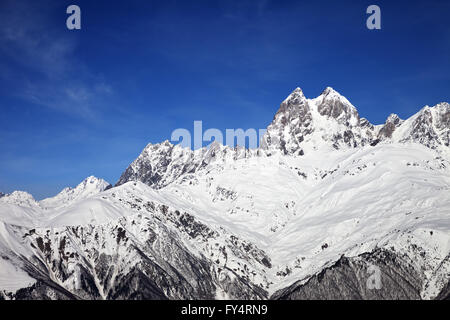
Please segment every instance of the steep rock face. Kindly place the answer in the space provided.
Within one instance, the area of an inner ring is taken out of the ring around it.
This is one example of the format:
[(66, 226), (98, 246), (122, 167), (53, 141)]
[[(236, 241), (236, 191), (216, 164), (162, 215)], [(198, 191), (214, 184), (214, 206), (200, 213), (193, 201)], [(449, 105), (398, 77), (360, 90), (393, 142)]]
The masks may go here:
[(32, 286), (20, 289), (14, 294), (4, 294), (5, 298), (19, 300), (75, 300), (79, 298), (50, 280), (43, 279), (36, 282)]
[[(216, 268), (211, 260), (195, 255), (172, 234), (156, 234), (150, 229), (146, 230), (148, 238), (143, 243), (133, 239), (134, 235), (121, 227), (113, 226), (109, 229), (95, 228), (91, 230), (79, 227), (59, 232), (46, 230), (36, 234), (30, 241), (36, 248), (33, 256), (27, 259), (22, 258), (25, 269), (37, 282), (30, 287), (20, 290), (14, 294), (9, 294), (9, 298), (20, 299), (42, 299), (46, 297), (54, 299), (186, 299), (215, 299), (218, 292), (225, 291), (232, 299), (260, 299), (267, 296), (265, 291), (242, 278), (226, 267), (222, 270)], [(107, 237), (113, 236), (114, 243), (106, 239), (102, 232), (108, 232)], [(108, 252), (107, 246), (112, 247), (113, 252)], [(85, 250), (77, 250), (76, 244)]]
[(436, 112), (435, 127), (440, 137), (441, 143), (448, 147), (450, 146), (450, 104), (448, 103), (441, 103), (436, 106), (435, 105)]
[(5, 194), (1, 192), (0, 193), (0, 197), (1, 199), (4, 195), (5, 197)]
[(435, 145), (440, 143), (438, 134), (435, 131), (433, 127), (433, 119), (431, 111), (427, 107), (415, 120), (413, 123), (413, 127), (412, 129), (411, 136), (407, 138), (413, 141), (418, 142), (425, 145), (429, 147), (434, 147)]
[(322, 148), (331, 147), (335, 149), (360, 147), (372, 142), (374, 126), (366, 119), (361, 120), (356, 109), (348, 100), (333, 89), (329, 87), (324, 90), (320, 96), (314, 99), (306, 99), (300, 88), (296, 89), (281, 105), (272, 123), (268, 126), (266, 134), (262, 137), (261, 149), (270, 151), (279, 150), (284, 154), (295, 155), (301, 155)]
[(363, 118), (362, 122), (356, 109), (348, 100), (333, 89), (328, 86), (318, 98), (314, 99), (318, 111), (320, 115), (325, 117), (328, 121), (320, 125), (323, 121), (316, 121), (319, 127), (323, 127), (323, 131), (327, 134), (321, 136), (325, 143), (332, 142), (335, 149), (339, 149), (343, 147), (347, 147), (351, 148), (360, 147), (370, 143), (373, 138), (373, 126), (368, 120)]
[(116, 185), (121, 185), (129, 181), (140, 181), (150, 186), (157, 188), (163, 186), (167, 180), (171, 181), (169, 176), (173, 175), (194, 172), (199, 163), (200, 159), (196, 158), (194, 152), (188, 149), (184, 149), (177, 147), (166, 141), (160, 144), (148, 144), (139, 156), (126, 170), (122, 175)]
[(335, 119), (338, 123), (343, 124), (350, 127), (358, 125), (359, 119), (359, 115), (356, 109), (347, 99), (340, 95), (340, 94), (330, 87), (329, 87), (324, 90), (324, 92), (319, 96), (317, 104), (317, 109), (320, 115)]
[(266, 134), (262, 137), (261, 144), (261, 148), (264, 150), (277, 149), (281, 150), (284, 154), (292, 154), (303, 155), (304, 152), (300, 145), (307, 135), (311, 134), (314, 130), (312, 123), (312, 115), (309, 104), (301, 89), (297, 88), (283, 101), (271, 124), (268, 126)]
[[(136, 195), (132, 199), (123, 197), (119, 190), (110, 190), (105, 201), (116, 201), (136, 213), (132, 215), (100, 225), (90, 225), (32, 229), (4, 224), (2, 234), (8, 235), (6, 242), (14, 242), (16, 250), (8, 252), (8, 261), (15, 261), (37, 282), (13, 294), (2, 292), (7, 298), (20, 299), (46, 298), (67, 299), (214, 299), (218, 297), (227, 297), (233, 299), (261, 299), (267, 297), (267, 291), (249, 279), (255, 275), (255, 265), (259, 265), (263, 268), (270, 268), (270, 260), (265, 253), (250, 243), (220, 228), (212, 228), (206, 225), (187, 212), (181, 212), (160, 204), (143, 200)], [(0, 250), (5, 241), (0, 238)]]
[(295, 89), (281, 105), (273, 120), (262, 139), (260, 147), (271, 154), (274, 150), (280, 150), (283, 154), (296, 155), (302, 155), (306, 152), (310, 152), (324, 147), (331, 146), (336, 149), (361, 147), (367, 145), (375, 145), (381, 141), (388, 142), (413, 142), (422, 144), (433, 149), (437, 149), (441, 147), (448, 148), (450, 141), (450, 108), (448, 103), (441, 103), (433, 107), (425, 107), (420, 111), (407, 120), (402, 120), (395, 114), (391, 114), (383, 125), (375, 126), (364, 118), (360, 118), (356, 109), (348, 100), (333, 89), (328, 86), (319, 97), (307, 100), (300, 88)]
[(449, 281), (446, 286), (442, 289), (440, 293), (436, 298), (438, 300), (450, 300), (450, 281)]
[[(312, 115), (307, 101), (303, 93), (300, 88), (296, 88), (291, 94), (281, 105), (272, 122), (267, 129), (267, 133), (263, 137), (261, 145), (262, 149), (267, 149), (270, 147), (280, 148), (284, 154), (290, 154), (297, 151), (301, 155), (303, 152), (299, 145), (304, 140), (304, 136), (312, 133)], [(294, 126), (290, 126), (293, 124), (297, 124)]]
[(450, 105), (447, 103), (442, 103), (432, 107), (426, 106), (415, 115), (406, 121), (405, 122), (406, 127), (402, 135), (396, 138), (401, 142), (416, 142), (424, 145), (430, 148), (435, 149), (442, 147), (449, 147), (450, 127)]
[[(74, 189), (66, 188), (56, 197), (37, 202), (24, 192), (0, 198), (0, 299), (264, 299), (277, 290), (272, 298), (287, 299), (448, 299), (448, 275), (450, 256), (448, 252), (450, 164), (443, 150), (449, 131), (448, 103), (426, 108), (405, 121), (392, 114), (383, 125), (375, 126), (360, 116), (350, 102), (331, 88), (327, 88), (318, 98), (308, 100), (298, 88), (282, 103), (258, 150), (231, 148), (213, 142), (209, 147), (193, 151), (165, 142), (148, 146), (124, 173), (114, 188), (91, 176)], [(382, 272), (382, 289), (367, 289), (367, 279), (373, 264)]]
[(125, 171), (116, 184), (116, 187), (130, 181), (140, 181), (156, 189), (162, 188), (173, 182), (185, 174), (193, 174), (199, 170), (206, 168), (208, 165), (217, 164), (249, 157), (257, 153), (255, 150), (249, 150), (238, 146), (234, 148), (220, 145), (218, 142), (213, 142), (210, 146), (193, 151), (187, 148), (183, 148), (178, 145), (173, 145), (168, 140), (160, 144), (149, 144), (138, 157)]
[[(306, 281), (301, 281), (275, 293), (272, 298), (286, 300), (299, 300), (312, 299), (327, 300), (334, 299), (357, 300), (361, 299), (368, 300), (399, 300), (421, 299), (420, 294), (423, 276), (420, 270), (416, 269), (412, 261), (409, 261), (404, 257), (384, 249), (378, 249), (370, 253), (366, 253), (354, 258), (341, 257), (338, 261), (331, 266), (324, 269), (319, 273), (313, 276)], [(376, 276), (375, 271), (375, 267), (379, 269), (380, 281), (378, 285), (375, 280), (371, 283), (371, 277)]]
[(403, 121), (395, 114), (391, 114), (387, 119), (384, 125), (383, 125), (378, 133), (378, 138), (382, 140), (388, 139), (392, 138), (392, 135), (395, 130), (401, 125)]
[(402, 120), (395, 114), (391, 114), (383, 125), (375, 126), (366, 119), (360, 117), (357, 110), (346, 98), (330, 87), (327, 87), (318, 98), (307, 99), (300, 88), (296, 88), (281, 104), (272, 121), (267, 128), (266, 133), (261, 137), (260, 148), (255, 150), (249, 150), (241, 147), (231, 148), (222, 146), (215, 142), (208, 148), (204, 148), (193, 151), (172, 145), (169, 141), (158, 144), (149, 144), (132, 164), (123, 173), (116, 185), (121, 185), (129, 181), (140, 181), (157, 189), (167, 186), (186, 174), (192, 174), (213, 164), (219, 164), (229, 161), (256, 156), (270, 156), (276, 153), (293, 156), (300, 156), (320, 150), (329, 150), (352, 149), (370, 145), (374, 146), (381, 142), (389, 143), (394, 142), (413, 142), (422, 144), (430, 148), (435, 149), (442, 147), (448, 149), (450, 138), (449, 120), (450, 108), (448, 103), (441, 103), (432, 108), (426, 107), (407, 120)]

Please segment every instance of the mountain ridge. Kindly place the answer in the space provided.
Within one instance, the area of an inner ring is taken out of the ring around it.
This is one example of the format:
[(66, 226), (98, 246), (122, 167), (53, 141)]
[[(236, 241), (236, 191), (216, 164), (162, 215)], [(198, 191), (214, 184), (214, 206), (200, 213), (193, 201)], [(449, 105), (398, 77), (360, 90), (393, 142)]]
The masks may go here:
[(69, 199), (70, 195), (76, 198), (85, 198), (108, 189), (113, 186), (101, 178), (90, 176), (86, 178), (75, 187), (66, 187), (53, 197), (46, 198), (39, 201), (35, 200), (31, 194), (25, 191), (14, 191), (9, 194), (0, 193), (0, 198), (4, 197), (2, 201), (29, 207), (32, 206), (39, 206), (44, 209), (54, 202), (60, 199), (60, 201), (65, 202), (75, 200), (73, 199)]
[[(392, 114), (387, 118), (385, 123), (380, 125), (373, 125), (365, 118), (360, 118), (357, 109), (347, 99), (329, 86), (318, 97), (308, 100), (298, 86), (281, 104), (261, 141), (260, 146), (256, 149), (248, 149), (240, 147), (216, 146), (215, 150), (219, 151), (215, 157), (224, 160), (229, 159), (234, 160), (245, 157), (258, 156), (269, 156), (274, 152), (281, 152), (286, 155), (301, 156), (308, 152), (313, 152), (319, 148), (328, 147), (335, 149), (346, 147), (353, 148), (368, 145), (373, 146), (381, 142), (418, 142), (431, 148), (450, 152), (450, 105), (444, 102), (431, 107), (426, 106), (406, 120), (401, 120), (396, 114)], [(123, 173), (115, 185), (120, 185), (128, 181), (139, 181), (158, 187), (164, 187), (186, 172), (193, 172), (206, 166), (212, 160), (203, 157), (209, 153), (207, 147), (195, 150), (174, 145), (167, 141), (157, 144), (149, 144), (138, 157)], [(425, 111), (427, 120), (426, 125), (421, 125), (422, 115)], [(436, 132), (433, 125), (437, 120), (440, 131)], [(404, 130), (404, 135), (392, 134)], [(413, 129), (401, 127), (404, 123)], [(157, 155), (152, 157), (152, 152)]]
[[(49, 298), (68, 299), (345, 299), (353, 298), (390, 299), (397, 297), (412, 299), (433, 299), (448, 296), (450, 265), (450, 160), (446, 138), (450, 129), (448, 103), (423, 108), (411, 118), (404, 120), (393, 114), (381, 125), (374, 125), (359, 116), (355, 106), (331, 88), (326, 88), (318, 98), (308, 99), (298, 87), (281, 104), (263, 140), (265, 144), (258, 149), (232, 148), (214, 142), (207, 148), (192, 150), (167, 142), (149, 144), (123, 174), (114, 187), (100, 179), (89, 177), (79, 184), (81, 193), (68, 188), (42, 206), (28, 194), (16, 193), (14, 198), (0, 199), (0, 298), (9, 299)], [(375, 293), (364, 287), (369, 263), (380, 266), (383, 287)], [(323, 289), (340, 284), (336, 291)], [(396, 292), (402, 287), (402, 296)]]

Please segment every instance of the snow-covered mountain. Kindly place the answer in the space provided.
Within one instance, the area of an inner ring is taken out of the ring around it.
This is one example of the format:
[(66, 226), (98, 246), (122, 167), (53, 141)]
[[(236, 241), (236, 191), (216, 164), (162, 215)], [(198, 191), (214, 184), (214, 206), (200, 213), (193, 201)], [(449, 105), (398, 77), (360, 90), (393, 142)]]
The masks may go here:
[(3, 194), (1, 202), (5, 203), (14, 204), (19, 206), (31, 208), (38, 206), (38, 204), (31, 194), (27, 192), (23, 191), (15, 191), (10, 194), (4, 195)]
[(87, 178), (74, 188), (69, 187), (62, 190), (59, 194), (54, 197), (45, 199), (39, 202), (40, 207), (46, 210), (64, 207), (69, 205), (77, 201), (83, 200), (99, 193), (112, 187), (109, 183), (102, 179), (97, 178), (93, 176)]
[(450, 129), (450, 105), (446, 103), (441, 103), (433, 107), (426, 106), (415, 115), (405, 121), (401, 120), (397, 115), (391, 114), (383, 125), (374, 126), (366, 119), (360, 117), (355, 107), (344, 97), (328, 86), (320, 96), (314, 99), (306, 99), (300, 88), (296, 89), (281, 105), (262, 140), (262, 148), (266, 150), (281, 150), (284, 154), (299, 155), (331, 146), (336, 149), (364, 147), (369, 144), (374, 145), (380, 141), (393, 142), (417, 142), (433, 149), (445, 148), (448, 152)]
[(207, 149), (206, 147), (193, 151), (187, 148), (183, 148), (179, 145), (173, 145), (167, 140), (159, 144), (148, 144), (135, 161), (129, 166), (121, 176), (116, 186), (121, 185), (129, 181), (140, 181), (154, 188), (161, 188), (168, 185), (176, 180), (181, 176), (187, 174), (193, 174), (198, 171), (214, 164), (223, 163), (227, 161), (233, 161), (259, 154), (258, 150), (251, 150), (240, 147), (231, 148), (214, 142)]
[[(317, 98), (307, 99), (298, 87), (284, 100), (262, 139), (260, 149), (231, 148), (214, 142), (210, 147), (193, 151), (169, 143), (149, 144), (132, 164), (127, 168), (113, 188), (103, 180), (91, 176), (74, 189), (65, 189), (55, 197), (37, 202), (29, 194), (17, 192), (0, 198), (0, 297), (8, 299), (48, 298), (65, 299), (264, 299), (268, 298), (283, 299), (442, 299), (450, 296), (450, 105), (446, 103), (424, 108), (409, 119), (402, 120), (393, 113), (382, 125), (374, 125), (360, 116), (353, 104), (330, 87)], [(365, 285), (374, 264), (381, 271), (381, 289), (373, 289)]]
[(90, 176), (73, 189), (69, 187), (62, 190), (59, 194), (54, 197), (45, 199), (40, 201), (36, 201), (31, 194), (23, 191), (15, 191), (0, 198), (0, 206), (2, 209), (0, 215), (0, 219), (5, 222), (15, 224), (26, 226), (32, 226), (41, 225), (46, 221), (50, 219), (54, 216), (58, 216), (62, 212), (70, 210), (73, 205), (79, 206), (82, 201), (95, 195), (112, 187), (110, 184), (102, 179)]

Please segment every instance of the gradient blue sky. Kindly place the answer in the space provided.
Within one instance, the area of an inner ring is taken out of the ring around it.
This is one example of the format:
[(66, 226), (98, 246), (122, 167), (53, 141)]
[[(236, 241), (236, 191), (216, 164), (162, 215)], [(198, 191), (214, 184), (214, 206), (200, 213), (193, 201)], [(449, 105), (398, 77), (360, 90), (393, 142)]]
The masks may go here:
[[(0, 0), (0, 191), (27, 190), (39, 199), (56, 194), (65, 186), (74, 186), (90, 174), (101, 177), (114, 184), (122, 172), (149, 142), (156, 143), (168, 139), (175, 128), (192, 128), (194, 120), (203, 120), (203, 128), (265, 128), (270, 122), (280, 103), (295, 87), (300, 86), (307, 97), (316, 97), (327, 86), (331, 86), (344, 95), (359, 109), (360, 114), (376, 124), (382, 123), (392, 111), (404, 118), (411, 116), (423, 106), (450, 100), (450, 1), (240, 1), (224, 0), (142, 1), (64, 0), (46, 1)], [(82, 12), (82, 31), (66, 30), (66, 7), (71, 4), (80, 5)], [(380, 5), (382, 14), (382, 30), (372, 31), (366, 28), (366, 7), (371, 4)]]

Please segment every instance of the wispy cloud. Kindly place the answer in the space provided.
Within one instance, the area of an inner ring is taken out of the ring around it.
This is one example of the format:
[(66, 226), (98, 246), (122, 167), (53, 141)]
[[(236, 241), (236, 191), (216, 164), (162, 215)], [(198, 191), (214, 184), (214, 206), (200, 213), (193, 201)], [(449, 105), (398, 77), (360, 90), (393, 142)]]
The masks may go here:
[[(8, 81), (15, 81), (13, 90), (10, 94), (37, 105), (48, 107), (54, 110), (89, 119), (94, 119), (103, 98), (113, 94), (113, 88), (97, 75), (92, 73), (86, 65), (77, 58), (78, 40), (77, 35), (63, 27), (57, 27), (51, 24), (51, 17), (53, 4), (45, 1), (7, 1), (3, 3), (0, 12), (0, 54), (11, 62), (15, 64), (14, 73), (10, 72), (3, 73), (3, 77), (9, 77)], [(60, 13), (63, 26), (64, 13)], [(8, 66), (3, 65), (2, 69), (8, 70)]]
[(66, 71), (70, 60), (76, 46), (76, 40), (72, 37), (68, 37), (58, 29), (52, 27), (49, 23), (48, 10), (41, 10), (48, 5), (44, 2), (38, 2), (20, 1), (7, 1), (3, 5), (0, 14), (0, 33), (1, 49), (5, 55), (23, 66), (44, 74), (48, 76), (59, 76)]
[(54, 110), (75, 115), (90, 120), (94, 120), (98, 113), (100, 107), (99, 104), (103, 104), (105, 97), (112, 93), (110, 87), (102, 87), (101, 85), (90, 87), (82, 83), (78, 83), (73, 81), (62, 84), (56, 84), (50, 81), (42, 83), (31, 82), (25, 83), (23, 89), (20, 93), (20, 97), (37, 105), (50, 108)]

